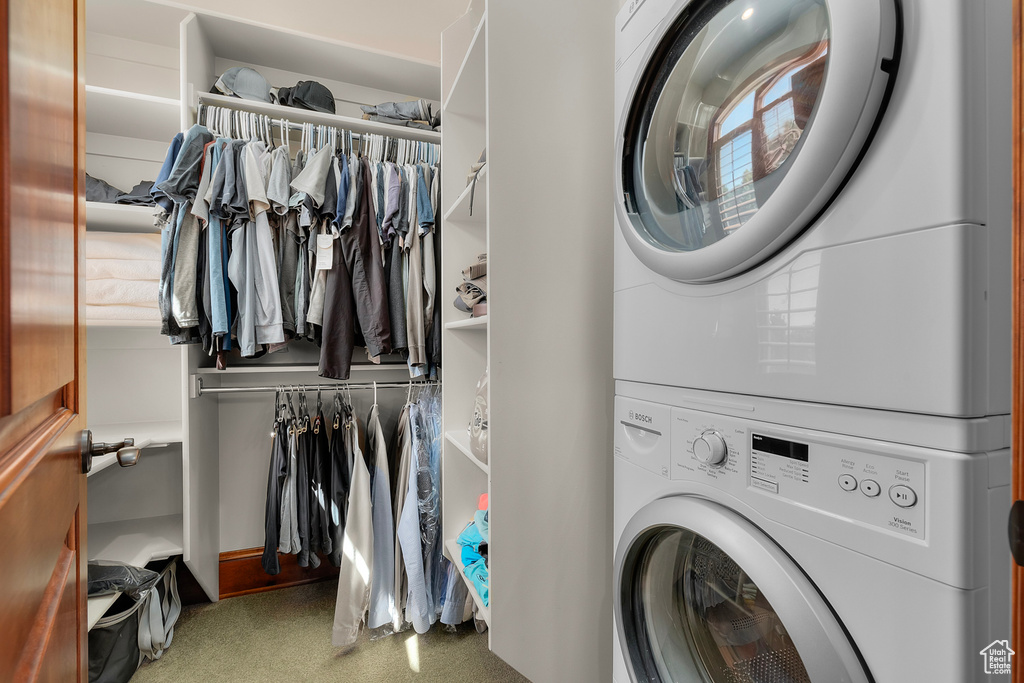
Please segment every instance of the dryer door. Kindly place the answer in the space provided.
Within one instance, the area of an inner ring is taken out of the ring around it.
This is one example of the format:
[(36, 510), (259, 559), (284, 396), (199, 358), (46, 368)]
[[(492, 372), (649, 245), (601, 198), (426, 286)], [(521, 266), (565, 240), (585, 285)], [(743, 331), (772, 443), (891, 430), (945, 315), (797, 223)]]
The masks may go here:
[(622, 166), (617, 176), (619, 224), (632, 250), (650, 269), (676, 280), (695, 283), (721, 280), (740, 273), (771, 257), (819, 216), (851, 170), (878, 119), (895, 66), (897, 15), (893, 0), (681, 0), (657, 30), (630, 92), (616, 143)]
[(852, 643), (817, 589), (781, 548), (746, 519), (719, 505), (694, 497), (683, 496), (656, 501), (640, 511), (627, 526), (616, 557), (617, 594), (615, 603), (619, 640), (634, 682), (752, 683), (766, 681), (801, 683), (822, 681), (867, 683), (870, 679)]

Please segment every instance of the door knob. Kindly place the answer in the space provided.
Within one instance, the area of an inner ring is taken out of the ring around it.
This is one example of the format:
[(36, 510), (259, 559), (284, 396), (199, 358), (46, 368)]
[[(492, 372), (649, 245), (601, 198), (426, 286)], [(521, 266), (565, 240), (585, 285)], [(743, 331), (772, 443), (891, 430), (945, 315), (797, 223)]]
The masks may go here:
[(111, 443), (93, 442), (91, 430), (83, 430), (80, 435), (80, 449), (82, 461), (82, 472), (88, 474), (91, 470), (93, 457), (116, 452), (117, 463), (122, 467), (129, 467), (137, 464), (140, 457), (141, 449), (134, 446), (134, 439), (126, 438), (119, 442)]

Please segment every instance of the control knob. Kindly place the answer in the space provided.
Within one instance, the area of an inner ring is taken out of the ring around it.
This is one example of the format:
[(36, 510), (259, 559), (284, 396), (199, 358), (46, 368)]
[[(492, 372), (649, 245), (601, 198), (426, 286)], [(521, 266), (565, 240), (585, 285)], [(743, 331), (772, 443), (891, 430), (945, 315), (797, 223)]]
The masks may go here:
[(698, 460), (712, 466), (717, 466), (721, 465), (726, 461), (728, 453), (727, 449), (727, 445), (724, 439), (718, 432), (711, 430), (707, 430), (693, 442), (693, 453)]

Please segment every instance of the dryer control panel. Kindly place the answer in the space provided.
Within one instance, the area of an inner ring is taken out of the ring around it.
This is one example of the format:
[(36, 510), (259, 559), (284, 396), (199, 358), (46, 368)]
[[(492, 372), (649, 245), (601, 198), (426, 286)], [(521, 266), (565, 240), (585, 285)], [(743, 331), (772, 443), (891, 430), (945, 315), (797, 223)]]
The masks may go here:
[(892, 445), (847, 436), (744, 420), (680, 408), (671, 408), (671, 442), (670, 475), (672, 479), (704, 482), (749, 499), (743, 491), (784, 501), (921, 540), (925, 539), (925, 462), (893, 454)]

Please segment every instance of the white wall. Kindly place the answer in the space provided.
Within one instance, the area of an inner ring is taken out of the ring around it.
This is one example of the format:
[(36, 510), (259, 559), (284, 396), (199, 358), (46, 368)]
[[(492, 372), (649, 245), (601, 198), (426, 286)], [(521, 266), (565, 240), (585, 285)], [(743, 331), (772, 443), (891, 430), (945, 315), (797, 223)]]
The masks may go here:
[(490, 367), (491, 537), (492, 650), (534, 682), (610, 681), (612, 637), (612, 280), (613, 58), (615, 0), (488, 0), (488, 98)]

